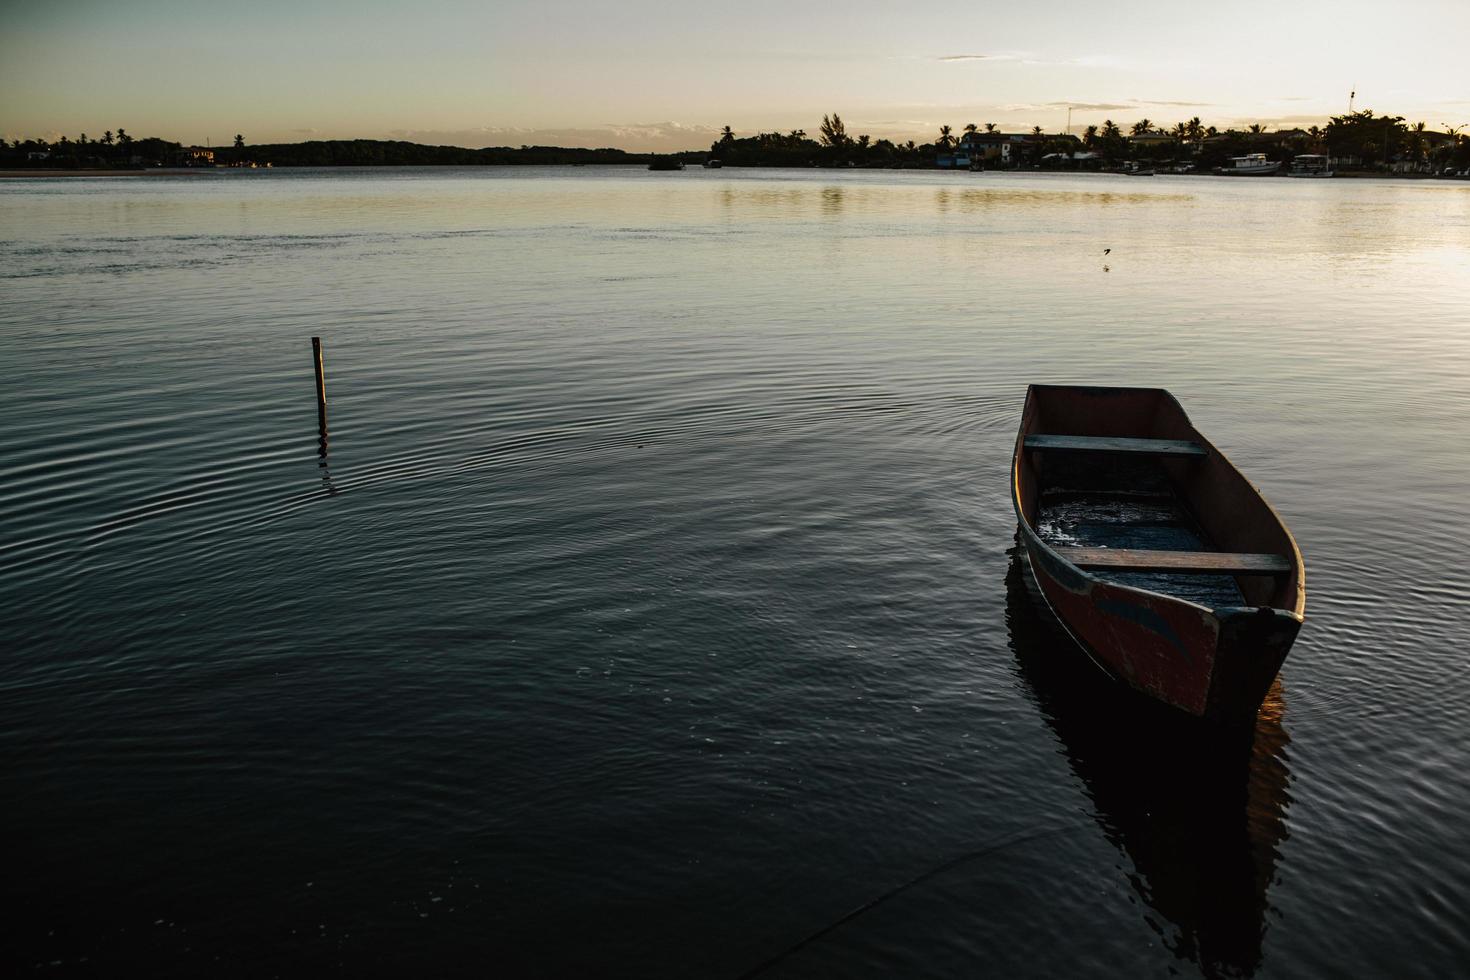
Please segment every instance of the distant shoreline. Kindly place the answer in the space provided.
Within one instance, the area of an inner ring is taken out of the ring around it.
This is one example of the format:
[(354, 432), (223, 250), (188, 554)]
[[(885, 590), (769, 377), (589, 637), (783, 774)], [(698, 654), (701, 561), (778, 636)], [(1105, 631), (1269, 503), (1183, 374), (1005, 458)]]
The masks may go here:
[[(0, 179), (32, 179), (61, 178), (202, 176), (227, 173), (240, 168), (224, 167), (190, 168), (106, 169), (16, 169), (0, 170)], [(522, 169), (524, 164), (386, 164), (382, 165), (333, 165), (276, 167), (273, 172), (308, 170), (391, 170), (409, 167), (416, 169)], [(1444, 178), (1434, 174), (1360, 171), (1339, 171), (1332, 179), (1410, 180), (1461, 180), (1465, 178)], [(856, 168), (865, 172), (884, 171), (951, 173), (963, 172), (938, 168), (900, 167), (868, 168), (730, 166), (729, 170), (833, 170), (841, 172)], [(1117, 176), (1121, 172), (1100, 170), (1006, 169), (983, 172), (989, 174), (1037, 174), (1079, 176)], [(538, 165), (566, 169), (599, 166), (640, 168), (639, 163), (619, 163), (593, 164), (569, 163)], [(1282, 175), (1247, 178), (1201, 172), (1182, 176), (1227, 176), (1234, 180), (1290, 179)], [(1181, 176), (1164, 173), (1161, 177)]]
[(151, 169), (22, 169), (0, 170), (0, 178), (97, 177), (175, 176), (180, 175), (201, 175), (211, 171), (207, 169), (185, 168), (153, 168)]

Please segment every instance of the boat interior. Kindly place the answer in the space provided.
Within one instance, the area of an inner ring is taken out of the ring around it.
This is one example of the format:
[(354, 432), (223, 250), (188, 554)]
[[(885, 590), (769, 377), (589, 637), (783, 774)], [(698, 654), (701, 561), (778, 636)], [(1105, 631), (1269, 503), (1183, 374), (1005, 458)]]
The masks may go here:
[(1304, 605), (1299, 554), (1285, 527), (1251, 484), (1194, 430), (1178, 402), (1164, 390), (1031, 386), (1014, 473), (1018, 506), (1023, 519), (1040, 539), (1077, 567), (1116, 583), (1163, 594), (1210, 608), (1271, 606), (1300, 614)]

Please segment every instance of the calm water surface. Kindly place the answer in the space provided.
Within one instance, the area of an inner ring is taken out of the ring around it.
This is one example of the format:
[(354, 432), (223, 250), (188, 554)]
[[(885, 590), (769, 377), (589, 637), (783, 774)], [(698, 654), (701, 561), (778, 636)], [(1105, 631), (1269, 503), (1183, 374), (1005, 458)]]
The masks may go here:
[[(0, 789), (7, 854), (5, 972), (181, 975), (316, 973), (710, 976), (1450, 974), (1470, 960), (1470, 672), (1470, 184), (738, 170), (674, 173), (578, 169), (207, 174), (180, 178), (0, 182)], [(1025, 382), (1165, 385), (1281, 511), (1308, 559), (1308, 619), (1246, 753), (1210, 751), (1101, 682), (1033, 606), (1014, 549), (1006, 473)], [(332, 437), (319, 456), (308, 340), (325, 338)]]

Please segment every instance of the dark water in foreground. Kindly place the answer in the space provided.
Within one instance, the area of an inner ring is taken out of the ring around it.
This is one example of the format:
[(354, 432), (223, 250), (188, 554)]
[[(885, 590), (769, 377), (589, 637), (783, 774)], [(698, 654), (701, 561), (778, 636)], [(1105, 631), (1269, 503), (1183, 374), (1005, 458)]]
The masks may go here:
[[(4, 972), (181, 975), (316, 973), (700, 976), (1206, 974), (1450, 975), (1470, 960), (1470, 754), (1466, 556), (1470, 543), (1470, 186), (1376, 182), (737, 172), (663, 174), (586, 170), (217, 175), (178, 180), (0, 181), (0, 695), (0, 828), (6, 842)], [(1308, 619), (1246, 754), (1200, 743), (1100, 682), (1032, 606), (1014, 553), (1005, 473), (1026, 380), (1162, 384), (1266, 494), (1294, 531), (1308, 562)], [(319, 459), (307, 340), (326, 338), (333, 438)]]

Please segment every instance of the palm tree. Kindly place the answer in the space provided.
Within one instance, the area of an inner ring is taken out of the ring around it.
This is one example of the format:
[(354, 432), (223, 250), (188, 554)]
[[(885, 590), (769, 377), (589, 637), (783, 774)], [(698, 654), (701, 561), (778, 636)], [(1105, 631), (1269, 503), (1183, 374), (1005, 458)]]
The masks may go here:
[(1100, 135), (1105, 140), (1113, 139), (1121, 136), (1121, 129), (1110, 119), (1106, 119), (1102, 127)]
[(964, 128), (964, 132), (971, 134), (976, 133), (978, 128), (976, 124), (972, 122), (967, 124)]
[(1265, 127), (1261, 124), (1251, 124), (1248, 128), (1248, 132), (1252, 134), (1263, 134), (1265, 131)]
[(1038, 137), (1044, 134), (1041, 126), (1037, 125), (1032, 128), (1031, 134)]
[(940, 128), (940, 136), (937, 145), (943, 148), (948, 147), (955, 142), (950, 125), (942, 125)]
[(1150, 119), (1145, 118), (1132, 125), (1131, 129), (1131, 135), (1138, 136), (1148, 134), (1152, 128), (1152, 123)]
[(869, 149), (870, 143), (870, 135), (866, 134), (861, 134), (857, 139), (857, 145), (860, 150), (865, 152)]
[(104, 145), (111, 146), (115, 140), (111, 130), (106, 130), (100, 142)]
[(821, 141), (825, 146), (839, 147), (845, 144), (848, 140), (845, 130), (845, 125), (836, 112), (829, 117), (824, 115), (820, 129)]
[(1095, 125), (1088, 125), (1084, 131), (1083, 140), (1084, 145), (1090, 149), (1095, 145), (1098, 139), (1098, 127)]
[(720, 142), (725, 143), (733, 142), (734, 138), (733, 131), (731, 127), (727, 125), (722, 128), (721, 133)]
[(1202, 139), (1203, 134), (1203, 130), (1200, 118), (1196, 116), (1190, 119), (1186, 125), (1188, 137), (1191, 141), (1197, 142)]
[(1178, 161), (1184, 143), (1188, 136), (1188, 128), (1187, 124), (1183, 122), (1179, 122), (1174, 127), (1170, 134), (1173, 138), (1175, 142), (1174, 155), (1174, 159)]
[(996, 132), (997, 126), (994, 122), (987, 122), (984, 127), (987, 134), (992, 134)]
[(244, 137), (240, 134), (236, 134), (234, 138), (234, 148), (237, 150), (243, 149), (245, 144)]
[(1416, 160), (1422, 161), (1425, 156), (1424, 150), (1425, 144), (1424, 134), (1426, 129), (1426, 123), (1420, 120), (1409, 130), (1408, 142), (1410, 150)]

